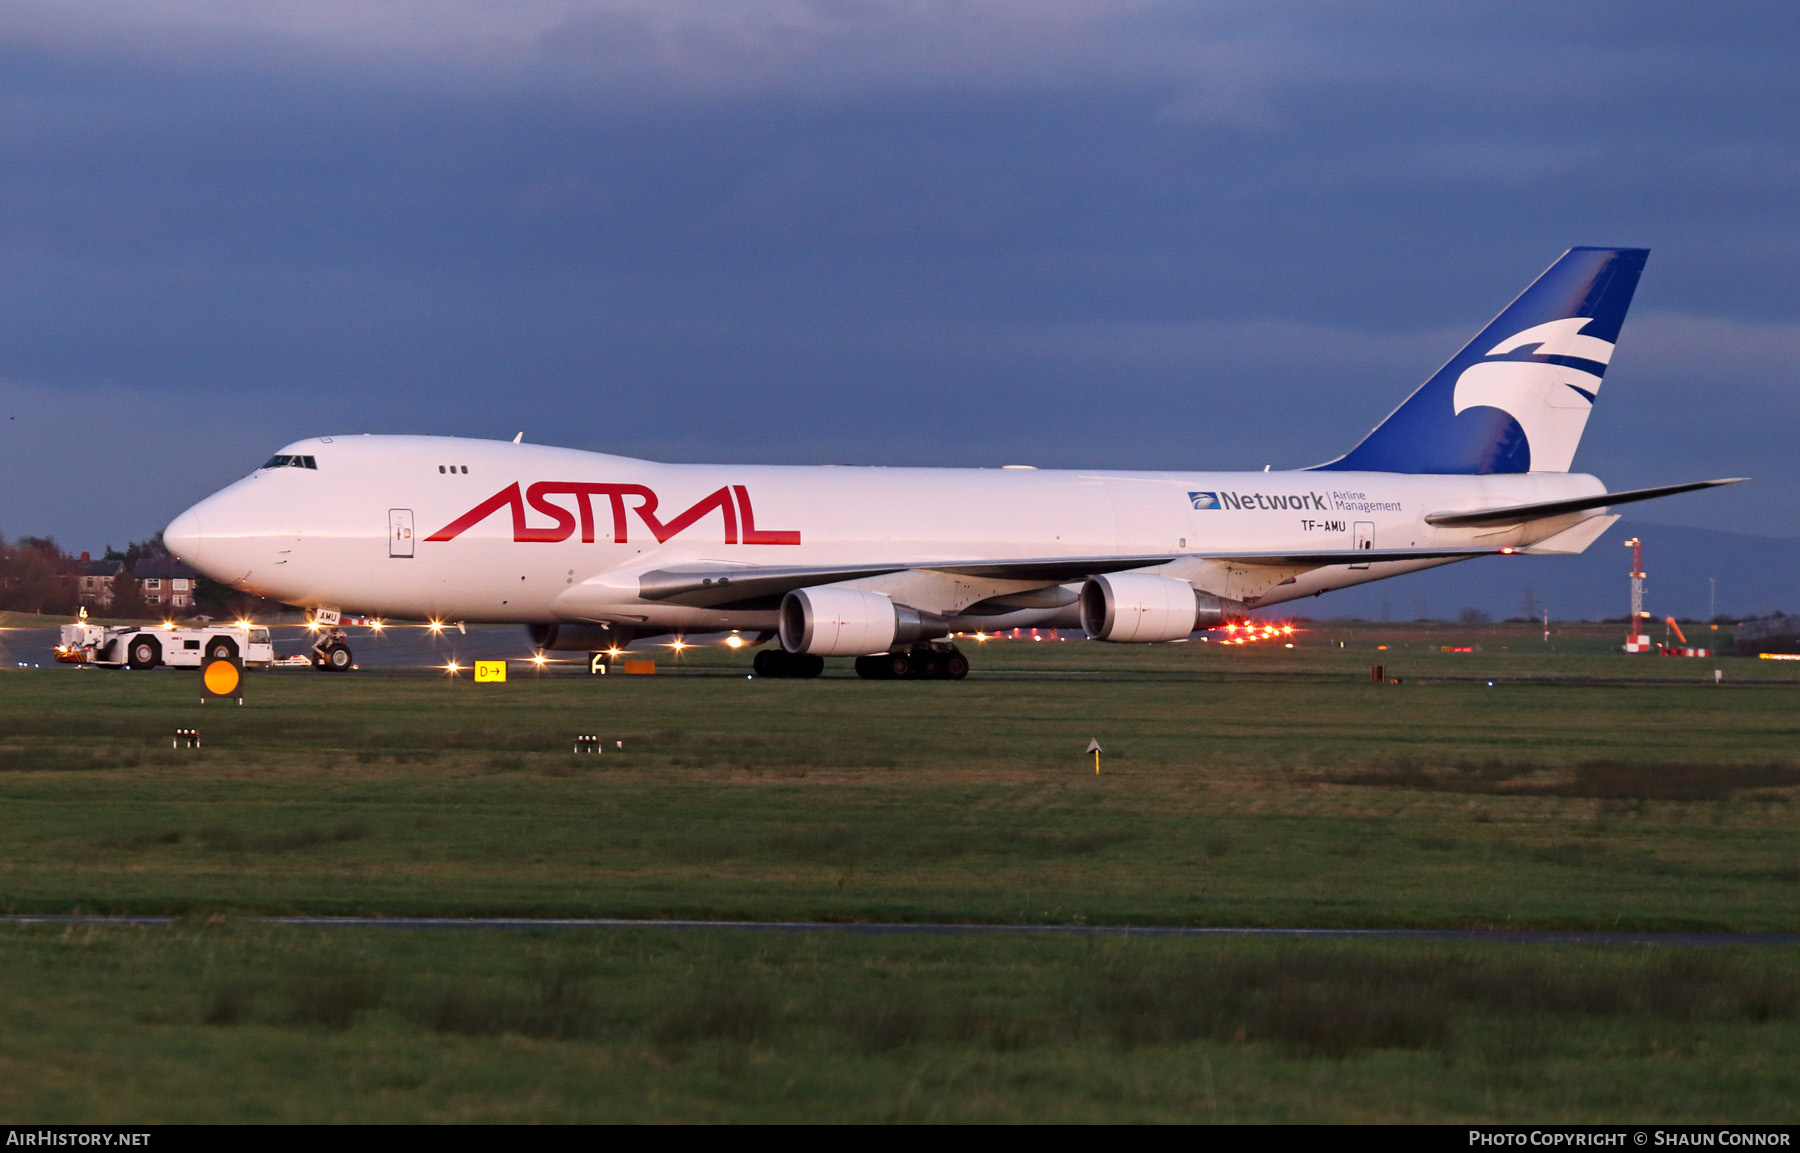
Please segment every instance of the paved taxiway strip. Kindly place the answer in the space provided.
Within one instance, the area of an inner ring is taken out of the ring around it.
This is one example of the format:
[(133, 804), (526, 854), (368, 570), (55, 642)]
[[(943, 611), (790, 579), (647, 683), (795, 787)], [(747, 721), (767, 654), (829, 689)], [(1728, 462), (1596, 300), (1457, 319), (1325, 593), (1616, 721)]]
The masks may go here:
[[(1682, 931), (1568, 930), (1340, 929), (1062, 924), (1015, 924), (658, 920), (559, 918), (479, 918), (268, 916), (225, 918), (231, 923), (292, 927), (424, 930), (480, 930), (657, 929), (936, 935), (1110, 935), (1164, 937), (1244, 937), (1322, 939), (1382, 938), (1433, 941), (1529, 944), (1709, 946), (1748, 945), (1800, 945), (1800, 932), (1739, 933)], [(179, 923), (204, 924), (206, 919), (151, 915), (13, 915), (0, 915), (0, 924), (22, 926), (74, 926), (171, 927)]]

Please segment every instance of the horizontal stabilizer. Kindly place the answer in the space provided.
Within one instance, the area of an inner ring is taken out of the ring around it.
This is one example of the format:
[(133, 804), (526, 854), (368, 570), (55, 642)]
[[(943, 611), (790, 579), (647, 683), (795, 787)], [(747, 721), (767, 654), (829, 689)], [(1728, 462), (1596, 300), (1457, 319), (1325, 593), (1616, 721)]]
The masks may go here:
[(1425, 519), (1428, 524), (1446, 528), (1509, 525), (1599, 508), (1614, 506), (1743, 482), (1750, 478), (1725, 478), (1649, 488), (1571, 499), (1466, 511), (1445, 511), (1428, 514)]
[(1570, 527), (1518, 550), (1521, 554), (1539, 556), (1556, 556), (1577, 555), (1583, 552), (1597, 540), (1620, 519), (1619, 514), (1601, 514), (1580, 519)]

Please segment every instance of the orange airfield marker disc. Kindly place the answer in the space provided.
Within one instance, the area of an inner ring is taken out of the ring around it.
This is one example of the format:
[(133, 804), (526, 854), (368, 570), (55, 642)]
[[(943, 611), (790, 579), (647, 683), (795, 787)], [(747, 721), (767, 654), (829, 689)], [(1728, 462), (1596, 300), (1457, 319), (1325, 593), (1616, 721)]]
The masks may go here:
[(232, 661), (222, 659), (209, 662), (203, 671), (203, 679), (207, 691), (216, 696), (231, 696), (237, 694), (241, 677), (240, 671)]

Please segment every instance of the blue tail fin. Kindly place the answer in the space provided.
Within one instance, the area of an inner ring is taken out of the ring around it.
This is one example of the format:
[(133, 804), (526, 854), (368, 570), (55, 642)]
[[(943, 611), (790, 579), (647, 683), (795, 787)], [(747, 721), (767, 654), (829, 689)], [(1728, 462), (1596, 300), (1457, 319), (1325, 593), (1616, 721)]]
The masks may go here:
[(1647, 258), (1649, 250), (1581, 247), (1569, 250), (1465, 347), (1350, 452), (1318, 469), (1447, 474), (1567, 472)]

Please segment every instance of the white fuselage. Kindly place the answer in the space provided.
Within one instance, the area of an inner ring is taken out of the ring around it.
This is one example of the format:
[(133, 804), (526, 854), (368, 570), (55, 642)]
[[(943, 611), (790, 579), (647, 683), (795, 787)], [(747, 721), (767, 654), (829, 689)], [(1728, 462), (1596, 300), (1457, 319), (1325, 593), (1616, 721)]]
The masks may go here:
[[(281, 453), (308, 458), (317, 466), (262, 468), (200, 503), (172, 523), (165, 537), (176, 554), (219, 582), (278, 601), (392, 618), (501, 622), (617, 621), (665, 630), (773, 627), (772, 606), (730, 610), (669, 604), (639, 597), (638, 575), (673, 566), (921, 566), (1035, 558), (1170, 557), (1152, 570), (1189, 579), (1197, 589), (1261, 606), (1448, 562), (1435, 559), (1269, 569), (1212, 559), (1225, 554), (1474, 546), (1527, 546), (1562, 531), (1586, 516), (1497, 529), (1431, 527), (1426, 514), (1592, 496), (1605, 490), (1594, 476), (1555, 473), (1448, 476), (1312, 471), (1237, 473), (663, 464), (563, 448), (440, 437), (361, 435), (297, 441)], [(952, 616), (975, 604), (1028, 590), (1032, 582), (967, 580), (959, 592), (900, 573), (850, 582)], [(1072, 620), (1067, 605), (1011, 609), (998, 623)]]

